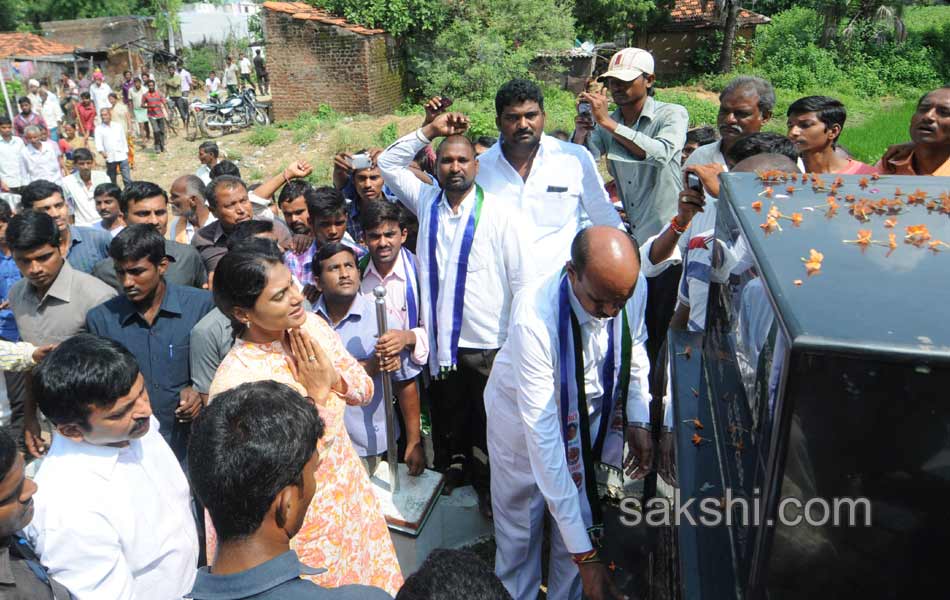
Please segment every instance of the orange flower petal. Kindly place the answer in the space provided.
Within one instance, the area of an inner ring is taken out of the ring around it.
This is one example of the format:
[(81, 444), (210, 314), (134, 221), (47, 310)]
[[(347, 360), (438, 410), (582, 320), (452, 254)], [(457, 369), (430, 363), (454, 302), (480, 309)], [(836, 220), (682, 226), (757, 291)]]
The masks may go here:
[(889, 218), (891, 219), (886, 219), (884, 222), (884, 227), (887, 228), (892, 228), (896, 226), (897, 224), (897, 219), (893, 218)]
[(751, 208), (757, 211), (758, 212), (760, 212), (762, 207), (762, 202), (757, 200), (758, 201), (753, 201), (751, 204)]
[(802, 213), (792, 213), (792, 214), (790, 218), (793, 223), (793, 224), (797, 226), (801, 224), (803, 217), (802, 218)]

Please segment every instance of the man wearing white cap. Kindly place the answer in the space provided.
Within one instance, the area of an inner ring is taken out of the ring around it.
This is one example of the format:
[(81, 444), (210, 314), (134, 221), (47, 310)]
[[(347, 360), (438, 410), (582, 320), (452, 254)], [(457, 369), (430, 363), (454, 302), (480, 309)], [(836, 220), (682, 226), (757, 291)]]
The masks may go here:
[[(683, 106), (658, 101), (653, 98), (655, 78), (653, 56), (645, 50), (637, 48), (625, 48), (614, 54), (609, 63), (608, 71), (599, 78), (607, 85), (603, 94), (580, 93), (574, 141), (586, 145), (596, 159), (606, 155), (609, 172), (617, 182), (617, 188), (636, 238), (641, 241), (658, 233), (677, 212), (677, 197), (683, 186), (680, 163), (688, 125), (688, 113)], [(607, 90), (618, 108), (609, 114)]]
[(41, 114), (43, 103), (39, 93), (40, 84), (38, 80), (34, 79), (29, 79), (28, 84), (28, 92), (27, 96), (30, 100), (33, 111), (38, 114)]

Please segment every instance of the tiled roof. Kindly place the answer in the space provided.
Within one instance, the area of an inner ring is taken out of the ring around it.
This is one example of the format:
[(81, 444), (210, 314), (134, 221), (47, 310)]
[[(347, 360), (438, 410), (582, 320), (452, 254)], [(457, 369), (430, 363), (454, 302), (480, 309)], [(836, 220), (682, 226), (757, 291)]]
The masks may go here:
[(263, 7), (266, 9), (291, 15), (293, 19), (306, 20), (311, 20), (339, 27), (351, 32), (363, 35), (369, 35), (384, 34), (385, 30), (366, 28), (350, 22), (343, 18), (331, 14), (321, 9), (316, 8), (303, 2), (284, 2), (268, 1), (263, 3)]
[[(670, 14), (673, 22), (680, 25), (687, 24), (695, 24), (700, 27), (713, 23), (718, 23), (717, 0), (676, 0)], [(770, 21), (767, 17), (744, 9), (740, 9), (739, 20), (739, 25), (764, 24)]]
[(29, 33), (0, 33), (0, 57), (14, 56), (18, 57), (72, 54), (76, 47), (52, 41), (37, 35)]

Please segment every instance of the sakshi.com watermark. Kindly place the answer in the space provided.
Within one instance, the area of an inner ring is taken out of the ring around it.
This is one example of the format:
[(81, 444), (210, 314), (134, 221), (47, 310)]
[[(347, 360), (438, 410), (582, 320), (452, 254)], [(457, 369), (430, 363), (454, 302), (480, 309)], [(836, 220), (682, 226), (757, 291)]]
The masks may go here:
[(872, 517), (871, 501), (867, 498), (834, 497), (830, 499), (817, 497), (803, 499), (792, 496), (780, 498), (775, 517), (765, 518), (759, 490), (754, 490), (752, 498), (734, 495), (732, 489), (726, 488), (725, 496), (682, 499), (679, 488), (675, 490), (672, 498), (653, 497), (644, 504), (637, 498), (627, 497), (620, 502), (620, 521), (624, 526), (633, 527), (643, 524), (652, 527), (663, 527), (684, 525), (709, 527), (728, 526), (772, 526), (778, 525), (795, 527), (804, 525), (816, 527), (871, 527)]

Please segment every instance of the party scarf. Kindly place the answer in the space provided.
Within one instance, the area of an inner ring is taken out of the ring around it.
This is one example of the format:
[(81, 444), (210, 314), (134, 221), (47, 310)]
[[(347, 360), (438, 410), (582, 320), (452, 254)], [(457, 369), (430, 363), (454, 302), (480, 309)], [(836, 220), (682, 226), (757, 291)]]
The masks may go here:
[[(417, 266), (413, 254), (404, 247), (401, 247), (400, 252), (403, 260), (404, 272), (406, 284), (406, 304), (409, 322), (408, 329), (413, 329), (418, 327), (418, 303), (417, 299), (419, 287), (417, 275)], [(359, 260), (358, 265), (362, 279), (365, 273), (371, 260), (371, 255), (367, 254)]]
[(585, 391), (583, 350), (580, 326), (569, 301), (570, 285), (566, 271), (562, 271), (559, 287), (558, 302), (559, 412), (569, 472), (581, 495), (582, 506), (586, 501), (589, 512), (582, 510), (582, 514), (591, 514), (593, 522), (584, 524), (590, 529), (603, 529), (603, 519), (597, 494), (597, 486), (594, 464), (599, 463), (619, 470), (622, 462), (626, 408), (632, 352), (632, 342), (626, 308), (621, 311), (620, 318), (612, 318), (608, 323), (608, 344), (602, 375), (604, 390), (598, 434), (595, 440), (590, 439), (589, 409)]
[(430, 351), (430, 373), (436, 377), (456, 368), (469, 257), (475, 233), (480, 219), (484, 196), (482, 188), (476, 184), (475, 200), (467, 215), (463, 212), (462, 217), (466, 223), (462, 235), (456, 235), (449, 250), (444, 280), (441, 286), (437, 257), (439, 218), (439, 209), (443, 201), (444, 193), (440, 192), (430, 208), (427, 236), (428, 280), (430, 348), (433, 342), (437, 351)]

